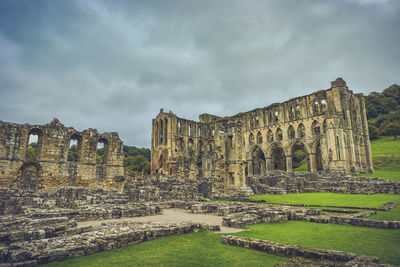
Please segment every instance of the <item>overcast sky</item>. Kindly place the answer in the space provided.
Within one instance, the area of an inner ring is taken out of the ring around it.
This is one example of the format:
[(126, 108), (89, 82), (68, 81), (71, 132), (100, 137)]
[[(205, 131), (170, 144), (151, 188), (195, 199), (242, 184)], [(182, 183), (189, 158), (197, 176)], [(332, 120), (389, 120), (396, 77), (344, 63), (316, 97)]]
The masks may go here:
[(63, 123), (76, 129), (97, 128), (100, 132), (117, 131), (124, 144), (145, 147), (150, 147), (151, 122), (162, 107), (167, 112), (171, 110), (180, 117), (197, 120), (199, 114), (204, 113), (226, 116), (264, 106), (330, 87), (330, 81), (342, 76), (353, 91), (367, 93), (380, 90), (400, 81), (400, 0), (323, 0), (315, 1), (220, 0), (100, 1), (84, 0), (78, 1), (0, 0), (0, 120), (21, 123), (44, 124), (56, 117)]

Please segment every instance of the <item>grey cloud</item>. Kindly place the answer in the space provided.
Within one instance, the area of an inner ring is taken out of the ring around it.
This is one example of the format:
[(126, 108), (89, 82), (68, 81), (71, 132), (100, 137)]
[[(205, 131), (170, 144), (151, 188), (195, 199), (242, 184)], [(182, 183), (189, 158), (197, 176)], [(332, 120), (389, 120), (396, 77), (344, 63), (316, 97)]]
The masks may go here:
[(400, 42), (400, 4), (397, 0), (285, 1), (223, 1), (112, 1), (104, 0), (77, 1), (14, 1), (8, 0), (0, 2), (0, 120), (20, 122), (46, 123), (56, 116), (65, 124), (80, 129), (97, 128), (101, 131), (117, 131), (127, 145), (150, 146), (151, 121), (162, 107), (167, 111), (171, 110), (179, 116), (194, 119), (204, 112), (225, 116), (282, 101), (317, 90), (329, 87), (329, 82), (339, 76), (344, 77), (353, 91), (367, 93), (399, 82), (400, 52), (397, 47)]

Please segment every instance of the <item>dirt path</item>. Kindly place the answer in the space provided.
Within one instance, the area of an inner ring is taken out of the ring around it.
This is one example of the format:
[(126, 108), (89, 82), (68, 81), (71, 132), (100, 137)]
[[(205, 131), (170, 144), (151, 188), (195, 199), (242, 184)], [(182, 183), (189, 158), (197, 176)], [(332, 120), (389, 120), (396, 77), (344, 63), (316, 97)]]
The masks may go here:
[(140, 217), (126, 218), (114, 219), (102, 220), (90, 221), (78, 222), (78, 226), (85, 226), (89, 225), (96, 226), (100, 225), (105, 222), (118, 222), (122, 221), (145, 222), (150, 222), (171, 223), (192, 222), (196, 222), (205, 223), (213, 225), (219, 225), (222, 230), (216, 233), (231, 233), (240, 232), (246, 229), (240, 229), (222, 226), (222, 217), (220, 216), (205, 214), (198, 214), (188, 213), (183, 210), (177, 209), (164, 209), (162, 215), (148, 216)]

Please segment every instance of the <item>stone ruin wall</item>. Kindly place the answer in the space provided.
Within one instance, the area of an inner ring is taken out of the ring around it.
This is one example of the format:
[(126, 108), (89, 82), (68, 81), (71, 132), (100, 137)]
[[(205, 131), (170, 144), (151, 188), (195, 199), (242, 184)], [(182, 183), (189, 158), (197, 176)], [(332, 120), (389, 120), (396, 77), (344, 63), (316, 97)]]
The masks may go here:
[[(49, 189), (54, 189), (64, 186), (82, 186), (86, 188), (122, 188), (124, 179), (123, 154), (122, 142), (119, 138), (117, 133), (98, 133), (96, 129), (88, 129), (80, 132), (70, 127), (66, 127), (56, 119), (45, 125), (16, 124), (0, 121), (0, 188), (7, 188), (13, 185), (18, 185), (20, 189), (30, 190)], [(30, 134), (38, 135), (38, 145), (35, 158), (27, 158), (27, 151)], [(71, 140), (77, 140), (78, 161), (68, 161), (68, 151)], [(102, 164), (96, 164), (97, 143), (101, 141), (104, 145), (104, 159)]]
[(301, 149), (306, 153), (309, 173), (323, 170), (358, 173), (373, 172), (373, 168), (365, 106), (363, 94), (355, 94), (349, 90), (344, 80), (339, 78), (332, 82), (330, 89), (317, 91), (311, 94), (232, 116), (223, 118), (208, 114), (201, 114), (199, 122), (179, 118), (172, 112), (167, 113), (162, 110), (152, 122), (151, 157), (151, 171), (153, 175), (162, 174), (182, 180), (203, 177), (212, 177), (216, 179), (215, 188), (225, 191), (230, 189), (235, 190), (245, 186), (246, 177), (265, 174), (273, 170), (283, 170), (292, 173), (292, 158), (294, 150)]

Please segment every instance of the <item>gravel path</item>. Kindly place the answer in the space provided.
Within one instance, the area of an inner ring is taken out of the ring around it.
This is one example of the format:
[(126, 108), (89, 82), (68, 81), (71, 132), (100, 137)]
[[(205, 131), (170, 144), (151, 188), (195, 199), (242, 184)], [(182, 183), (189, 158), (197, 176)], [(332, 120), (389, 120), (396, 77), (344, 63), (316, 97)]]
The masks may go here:
[(126, 218), (114, 219), (102, 220), (90, 221), (78, 222), (78, 226), (85, 226), (89, 225), (96, 226), (100, 225), (105, 222), (119, 222), (123, 221), (144, 222), (150, 222), (171, 223), (192, 222), (196, 222), (205, 223), (213, 225), (219, 225), (221, 230), (216, 233), (231, 233), (240, 232), (246, 229), (240, 229), (222, 226), (222, 217), (220, 216), (205, 214), (198, 214), (188, 213), (183, 210), (177, 209), (164, 209), (163, 214), (159, 215), (151, 216), (138, 217)]

